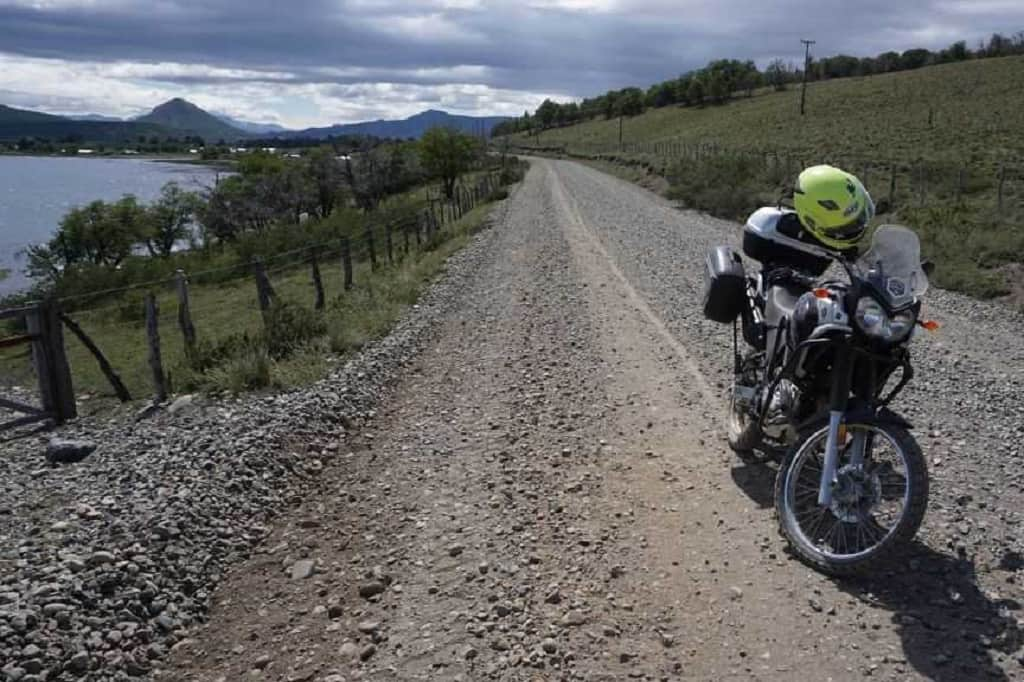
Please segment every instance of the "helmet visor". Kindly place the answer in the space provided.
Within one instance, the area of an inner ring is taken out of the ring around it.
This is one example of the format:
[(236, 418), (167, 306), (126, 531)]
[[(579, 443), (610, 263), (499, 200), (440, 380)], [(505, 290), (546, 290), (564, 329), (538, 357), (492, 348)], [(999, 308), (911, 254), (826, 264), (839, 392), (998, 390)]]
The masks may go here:
[(867, 210), (862, 210), (854, 220), (844, 225), (824, 230), (828, 237), (835, 240), (844, 241), (856, 241), (864, 234), (870, 220), (870, 212)]

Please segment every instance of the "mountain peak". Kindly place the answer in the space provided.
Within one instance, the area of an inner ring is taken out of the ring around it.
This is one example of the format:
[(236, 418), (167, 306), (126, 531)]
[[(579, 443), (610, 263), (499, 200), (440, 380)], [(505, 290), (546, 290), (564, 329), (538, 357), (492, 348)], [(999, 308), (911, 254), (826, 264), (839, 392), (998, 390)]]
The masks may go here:
[(138, 118), (138, 121), (154, 123), (190, 134), (200, 136), (210, 141), (225, 140), (235, 140), (245, 136), (245, 132), (227, 123), (192, 103), (180, 97), (175, 97), (153, 108), (151, 112)]

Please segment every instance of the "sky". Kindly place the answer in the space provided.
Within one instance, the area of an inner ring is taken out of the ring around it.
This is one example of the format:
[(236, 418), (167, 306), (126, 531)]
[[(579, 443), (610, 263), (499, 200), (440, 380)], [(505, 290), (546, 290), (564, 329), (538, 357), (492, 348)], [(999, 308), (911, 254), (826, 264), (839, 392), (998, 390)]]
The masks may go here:
[(647, 86), (722, 57), (753, 59), (762, 65), (777, 57), (800, 64), (803, 53), (800, 38), (816, 39), (815, 54), (873, 55), (890, 49), (939, 48), (963, 38), (971, 47), (995, 31), (1010, 35), (1024, 29), (1024, 0), (720, 0), (713, 2), (673, 0), (0, 0), (0, 104), (60, 113), (94, 113), (124, 117), (145, 113), (158, 103), (179, 95), (209, 110), (252, 121), (302, 127), (406, 116), (431, 108), (466, 114), (520, 115), (548, 97), (564, 101), (631, 85)]

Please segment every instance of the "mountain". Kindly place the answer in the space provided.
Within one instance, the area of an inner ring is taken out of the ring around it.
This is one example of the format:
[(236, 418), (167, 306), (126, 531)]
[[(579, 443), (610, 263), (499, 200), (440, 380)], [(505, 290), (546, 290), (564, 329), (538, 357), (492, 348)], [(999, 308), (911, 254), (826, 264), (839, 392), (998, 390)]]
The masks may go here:
[(258, 135), (268, 135), (272, 136), (280, 133), (289, 132), (286, 128), (277, 124), (267, 123), (259, 123), (236, 119), (225, 114), (213, 114), (219, 119), (229, 125), (251, 134)]
[(68, 115), (67, 118), (78, 121), (90, 121), (113, 122), (123, 122), (124, 119), (117, 117), (91, 113), (83, 114)]
[(197, 135), (210, 142), (216, 142), (222, 139), (229, 142), (237, 140), (246, 136), (244, 131), (225, 122), (195, 105), (181, 98), (174, 98), (155, 107), (150, 113), (136, 118), (136, 122), (154, 124), (186, 134)]
[(284, 133), (283, 137), (302, 138), (324, 138), (329, 136), (362, 135), (396, 139), (419, 138), (430, 128), (438, 126), (452, 127), (471, 134), (488, 134), (496, 124), (510, 119), (507, 117), (479, 117), (450, 114), (440, 110), (428, 110), (401, 120), (380, 120), (358, 123), (337, 125), (319, 128), (312, 128)]
[(55, 140), (67, 140), (70, 144), (85, 143), (115, 143), (134, 140), (139, 136), (167, 136), (171, 131), (158, 125), (146, 123), (115, 121), (76, 120), (67, 117), (20, 109), (0, 105), (0, 140), (18, 140), (25, 137)]
[(61, 116), (39, 112), (14, 108), (0, 104), (0, 125), (8, 125), (26, 123), (49, 123), (69, 120)]

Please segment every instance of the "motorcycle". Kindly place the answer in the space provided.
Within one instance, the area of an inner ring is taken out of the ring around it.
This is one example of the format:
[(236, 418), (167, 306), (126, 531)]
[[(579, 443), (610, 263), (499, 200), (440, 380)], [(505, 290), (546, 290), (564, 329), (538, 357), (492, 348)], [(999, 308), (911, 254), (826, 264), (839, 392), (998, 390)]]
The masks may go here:
[[(831, 576), (869, 572), (915, 536), (925, 514), (929, 483), (925, 460), (907, 421), (888, 407), (914, 376), (908, 347), (920, 326), (933, 332), (938, 324), (920, 319), (921, 297), (927, 290), (930, 265), (921, 262), (919, 237), (905, 226), (885, 225), (876, 229), (869, 249), (861, 255), (827, 250), (804, 233), (794, 212), (781, 206), (757, 210), (744, 226), (743, 253), (761, 266), (749, 275), (738, 252), (721, 245), (708, 253), (704, 313), (708, 319), (733, 326), (735, 378), (728, 410), (728, 444), (742, 456), (769, 457), (781, 461), (775, 483), (774, 499), (780, 530), (798, 559)], [(821, 280), (830, 267), (846, 273), (846, 277)], [(740, 333), (746, 350), (741, 352)]]

